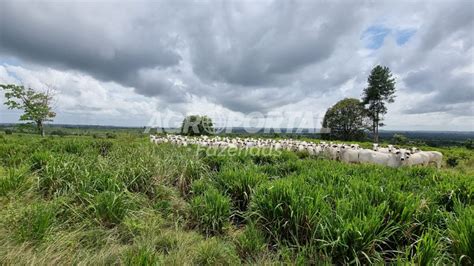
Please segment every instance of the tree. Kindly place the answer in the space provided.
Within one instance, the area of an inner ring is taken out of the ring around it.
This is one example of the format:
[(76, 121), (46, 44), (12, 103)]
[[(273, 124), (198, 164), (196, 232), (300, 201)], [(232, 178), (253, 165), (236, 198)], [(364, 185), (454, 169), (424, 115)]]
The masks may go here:
[(214, 129), (212, 119), (206, 116), (192, 115), (190, 115), (185, 118), (182, 123), (181, 130), (181, 134), (186, 135), (194, 136), (199, 135), (205, 135), (214, 134)]
[(401, 134), (394, 134), (392, 138), (392, 142), (395, 144), (400, 145), (404, 145), (408, 144), (408, 139), (405, 135)]
[(344, 140), (359, 140), (364, 138), (365, 134), (365, 130), (368, 126), (368, 122), (365, 109), (362, 104), (358, 99), (350, 98), (345, 98), (328, 109), (324, 117), (322, 127), (330, 129), (329, 137)]
[(19, 120), (22, 121), (30, 121), (34, 123), (39, 133), (44, 137), (44, 123), (47, 121), (51, 121), (57, 115), (52, 110), (51, 104), (52, 96), (50, 91), (44, 92), (39, 92), (29, 88), (12, 84), (5, 85), (0, 83), (0, 87), (5, 91), (6, 102), (4, 104), (10, 109), (20, 109), (24, 111)]
[(377, 144), (379, 140), (379, 128), (385, 125), (380, 121), (383, 121), (383, 115), (387, 113), (386, 103), (390, 103), (394, 102), (395, 94), (395, 81), (388, 67), (378, 65), (373, 68), (368, 78), (368, 87), (364, 89), (362, 100), (368, 111), (368, 115), (372, 121), (372, 130), (374, 141)]

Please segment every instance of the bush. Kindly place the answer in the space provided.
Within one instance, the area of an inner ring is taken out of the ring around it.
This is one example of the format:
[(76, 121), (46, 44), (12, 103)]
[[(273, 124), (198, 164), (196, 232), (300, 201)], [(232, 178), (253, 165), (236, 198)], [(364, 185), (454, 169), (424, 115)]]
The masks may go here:
[(105, 136), (107, 139), (116, 139), (117, 137), (118, 136), (114, 133), (107, 132)]
[(231, 204), (229, 198), (221, 194), (216, 189), (210, 189), (200, 195), (194, 197), (191, 202), (191, 216), (192, 224), (208, 235), (216, 234), (220, 234), (228, 224), (231, 212)]
[(454, 156), (450, 156), (446, 161), (447, 165), (453, 168), (457, 166), (459, 164), (458, 159), (458, 157)]
[(14, 132), (10, 129), (5, 129), (4, 131), (6, 135), (12, 135), (13, 133)]
[(54, 130), (52, 131), (51, 131), (50, 135), (51, 135), (62, 136), (60, 137), (68, 135), (67, 132), (66, 132), (62, 130)]

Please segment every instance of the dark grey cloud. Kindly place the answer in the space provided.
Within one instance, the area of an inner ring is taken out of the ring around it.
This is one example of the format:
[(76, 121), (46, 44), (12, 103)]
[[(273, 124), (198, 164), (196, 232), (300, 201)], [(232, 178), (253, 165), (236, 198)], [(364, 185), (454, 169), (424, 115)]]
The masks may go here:
[[(55, 2), (1, 1), (0, 25), (1, 29), (0, 52), (9, 55), (14, 55), (26, 60), (50, 66), (84, 71), (102, 80), (109, 81), (115, 81), (132, 85), (138, 71), (143, 68), (168, 67), (177, 65), (181, 59), (176, 49), (176, 36), (167, 31), (166, 25), (159, 24), (165, 20), (148, 21), (141, 17), (154, 14), (143, 8), (138, 8), (126, 2), (125, 4), (108, 2), (61, 3)], [(116, 8), (117, 12), (109, 12), (111, 7)]]
[[(316, 64), (329, 58), (337, 48), (339, 39), (359, 24), (358, 17), (361, 13), (361, 8), (353, 2), (337, 2), (324, 6), (307, 2), (283, 2), (278, 1), (268, 4), (252, 4), (251, 8), (256, 9), (248, 15), (243, 14), (239, 9), (233, 9), (234, 6), (222, 5), (223, 10), (217, 14), (212, 13), (203, 20), (189, 24), (188, 31), (194, 72), (204, 79), (220, 81), (243, 86), (262, 86), (283, 85), (293, 82), (286, 75), (312, 64)], [(352, 10), (343, 16), (340, 14), (347, 9)]]

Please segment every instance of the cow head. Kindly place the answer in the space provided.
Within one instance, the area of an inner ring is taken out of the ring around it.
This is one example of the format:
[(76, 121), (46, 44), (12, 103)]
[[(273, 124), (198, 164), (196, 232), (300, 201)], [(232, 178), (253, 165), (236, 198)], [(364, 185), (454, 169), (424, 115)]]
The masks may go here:
[(394, 152), (395, 154), (399, 159), (401, 161), (405, 161), (407, 159), (406, 152), (402, 151), (399, 149), (398, 149)]

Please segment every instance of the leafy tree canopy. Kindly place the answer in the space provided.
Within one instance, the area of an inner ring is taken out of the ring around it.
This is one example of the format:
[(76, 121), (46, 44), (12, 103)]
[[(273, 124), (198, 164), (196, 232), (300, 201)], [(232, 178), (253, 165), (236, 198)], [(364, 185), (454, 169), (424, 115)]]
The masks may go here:
[(344, 140), (359, 140), (364, 138), (365, 134), (364, 130), (367, 128), (368, 124), (366, 113), (366, 111), (361, 103), (358, 99), (350, 98), (345, 98), (328, 109), (324, 117), (323, 123), (322, 127), (331, 129), (329, 135), (323, 133), (323, 137), (327, 137)]
[(36, 91), (30, 88), (26, 88), (22, 86), (11, 84), (5, 85), (0, 83), (0, 87), (5, 91), (6, 102), (4, 104), (10, 109), (19, 109), (24, 111), (19, 120), (22, 121), (29, 121), (35, 124), (39, 132), (44, 136), (44, 122), (51, 121), (57, 115), (52, 110), (51, 104), (52, 98), (51, 94)]
[(212, 120), (212, 119), (207, 116), (194, 115), (190, 115), (185, 118), (182, 123), (181, 130), (181, 134), (186, 135), (192, 136), (201, 135), (207, 135), (214, 134), (214, 126)]

